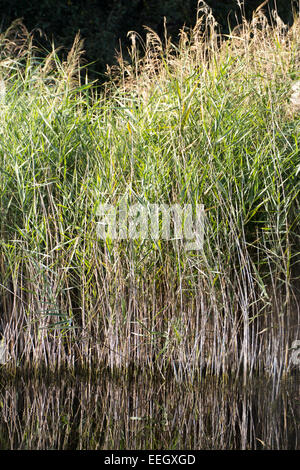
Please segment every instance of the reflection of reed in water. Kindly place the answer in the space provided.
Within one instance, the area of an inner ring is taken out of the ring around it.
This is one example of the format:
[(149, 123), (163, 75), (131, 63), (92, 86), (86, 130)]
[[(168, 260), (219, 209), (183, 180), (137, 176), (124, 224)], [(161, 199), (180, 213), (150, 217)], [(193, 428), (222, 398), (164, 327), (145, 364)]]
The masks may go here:
[(161, 384), (159, 378), (150, 382), (141, 377), (130, 383), (105, 377), (101, 385), (77, 381), (73, 383), (63, 380), (59, 383), (22, 382), (6, 386), (0, 393), (0, 400), (3, 405), (0, 412), (0, 448), (5, 449), (165, 449), (171, 448), (178, 449), (292, 449), (296, 448), (299, 437), (299, 409), (297, 405), (299, 386), (296, 382), (291, 382), (275, 394), (273, 384), (249, 383), (247, 388), (242, 388), (238, 383), (223, 385), (214, 380), (207, 380), (190, 389), (173, 381)]

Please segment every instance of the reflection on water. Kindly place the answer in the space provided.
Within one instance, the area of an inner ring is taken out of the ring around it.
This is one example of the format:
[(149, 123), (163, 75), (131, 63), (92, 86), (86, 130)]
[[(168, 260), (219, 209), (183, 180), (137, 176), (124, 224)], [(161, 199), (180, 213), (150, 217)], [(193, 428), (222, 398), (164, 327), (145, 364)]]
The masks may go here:
[(97, 383), (79, 379), (61, 379), (55, 382), (39, 381), (21, 381), (4, 384), (2, 376), (0, 387), (0, 449), (7, 449), (152, 449), (289, 449), (299, 449), (299, 438), (300, 414), (299, 377), (294, 377), (284, 382), (278, 387), (264, 381), (253, 382), (244, 387), (240, 384), (221, 383), (211, 379), (192, 385), (180, 384), (174, 381), (163, 381), (161, 377), (150, 380), (142, 376), (130, 381), (109, 378), (104, 375)]

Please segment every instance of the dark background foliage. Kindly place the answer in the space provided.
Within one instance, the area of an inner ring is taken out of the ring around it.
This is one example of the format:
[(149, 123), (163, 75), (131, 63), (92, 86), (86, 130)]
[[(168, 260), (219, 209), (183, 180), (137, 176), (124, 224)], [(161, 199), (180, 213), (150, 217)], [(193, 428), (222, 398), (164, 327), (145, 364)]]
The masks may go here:
[[(61, 54), (65, 54), (70, 48), (76, 33), (80, 30), (81, 36), (84, 40), (85, 58), (87, 63), (95, 62), (89, 66), (91, 74), (101, 77), (106, 68), (106, 64), (113, 64), (116, 55), (116, 51), (120, 50), (120, 42), (125, 56), (128, 45), (127, 31), (133, 30), (144, 36), (144, 25), (149, 26), (163, 37), (164, 31), (164, 17), (166, 18), (168, 32), (175, 42), (179, 31), (183, 26), (191, 27), (195, 25), (198, 0), (108, 0), (104, 1), (90, 0), (2, 0), (0, 4), (0, 30), (5, 31), (15, 19), (23, 18), (23, 22), (29, 31), (33, 31), (36, 43), (50, 50), (52, 39), (56, 47), (63, 46)], [(211, 7), (216, 18), (224, 32), (228, 32), (228, 19), (233, 26), (239, 17), (237, 0), (207, 0), (206, 3)], [(292, 8), (297, 6), (298, 0), (270, 0), (263, 10), (267, 13), (277, 4), (279, 13), (284, 22), (291, 25), (293, 20)], [(244, 0), (246, 16), (251, 17), (253, 11), (261, 4), (263, 0)]]

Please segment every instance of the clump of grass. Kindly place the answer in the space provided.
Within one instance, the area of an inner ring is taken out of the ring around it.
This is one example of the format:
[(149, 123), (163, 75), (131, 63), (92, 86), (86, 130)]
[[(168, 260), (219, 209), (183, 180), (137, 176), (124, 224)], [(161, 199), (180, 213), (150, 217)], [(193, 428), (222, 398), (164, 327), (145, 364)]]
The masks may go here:
[[(204, 368), (210, 373), (269, 371), (275, 375), (290, 369), (289, 347), (299, 333), (299, 292), (296, 281), (299, 277), (299, 124), (297, 112), (290, 105), (291, 87), (299, 77), (299, 17), (289, 31), (285, 30), (278, 16), (274, 15), (274, 26), (270, 26), (261, 12), (223, 38), (209, 10), (200, 12), (196, 26), (189, 34), (182, 30), (179, 46), (174, 46), (168, 39), (164, 45), (153, 31), (148, 30), (143, 58), (139, 58), (136, 35), (132, 35), (132, 62), (126, 65), (120, 57), (118, 72), (112, 71), (113, 77), (100, 92), (93, 83), (80, 83), (79, 64), (82, 47), (78, 36), (66, 63), (61, 63), (54, 50), (46, 59), (39, 60), (27, 37), (26, 47), (5, 53), (11, 42), (1, 43), (4, 52), (0, 67), (5, 90), (0, 116), (1, 200), (0, 254), (1, 318), (12, 364), (33, 365), (42, 362), (51, 368), (81, 364), (88, 368), (102, 364), (126, 369), (131, 363), (163, 373), (171, 368), (177, 377), (200, 372)], [(204, 248), (199, 252), (184, 252), (179, 240), (163, 241), (145, 240), (101, 241), (97, 236), (97, 205), (102, 202), (117, 203), (127, 193), (130, 203), (204, 204), (206, 214)]]

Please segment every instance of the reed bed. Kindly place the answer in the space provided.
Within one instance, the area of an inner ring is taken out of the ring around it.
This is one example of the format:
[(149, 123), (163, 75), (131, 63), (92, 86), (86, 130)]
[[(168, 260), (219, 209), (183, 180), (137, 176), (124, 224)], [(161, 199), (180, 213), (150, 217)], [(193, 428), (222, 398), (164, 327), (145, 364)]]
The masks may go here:
[[(163, 42), (149, 29), (144, 43), (133, 32), (130, 64), (119, 57), (119, 67), (108, 70), (108, 82), (102, 87), (83, 79), (80, 67), (82, 44), (78, 36), (65, 64), (60, 61), (54, 48), (46, 59), (40, 59), (30, 37), (19, 22), (0, 38), (1, 101), (0, 106), (0, 187), (1, 195), (0, 256), (1, 322), (10, 357), (6, 367), (37, 367), (43, 363), (48, 369), (104, 366), (124, 370), (131, 364), (148, 371), (172, 371), (178, 378), (204, 371), (210, 374), (230, 373), (234, 375), (260, 373), (280, 375), (291, 370), (290, 347), (299, 334), (299, 114), (292, 88), (299, 79), (300, 19), (288, 31), (274, 11), (272, 26), (260, 11), (224, 38), (209, 10), (202, 6), (194, 30), (181, 32), (179, 45), (167, 39)], [(184, 251), (181, 240), (100, 240), (97, 234), (97, 205), (104, 202), (117, 203), (126, 194), (130, 203), (205, 204), (205, 230), (203, 251)]]

